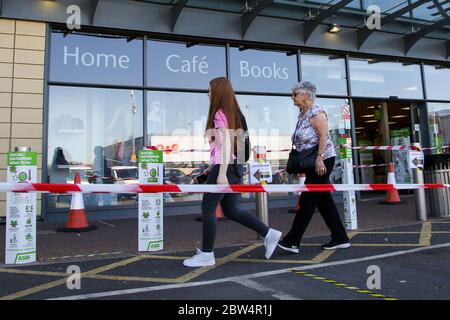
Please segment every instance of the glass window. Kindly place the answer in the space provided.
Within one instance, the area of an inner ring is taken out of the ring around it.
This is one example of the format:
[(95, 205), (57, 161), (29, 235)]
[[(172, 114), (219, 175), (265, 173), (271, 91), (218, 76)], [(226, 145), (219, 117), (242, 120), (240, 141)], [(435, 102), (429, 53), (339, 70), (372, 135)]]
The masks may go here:
[(239, 48), (230, 48), (230, 76), (234, 89), (238, 91), (276, 93), (290, 93), (293, 86), (298, 80), (297, 59), (297, 55), (289, 55), (284, 52), (275, 52), (260, 50), (242, 50)]
[[(428, 103), (428, 115), (429, 121), (430, 135), (432, 143), (432, 147), (440, 147), (444, 145), (450, 145), (450, 103)], [(438, 148), (437, 153), (441, 152)]]
[(425, 69), (425, 79), (427, 94), (427, 99), (446, 100), (450, 100), (450, 92), (449, 88), (450, 78), (450, 68), (445, 68), (438, 66), (432, 66), (426, 65), (424, 69)]
[(421, 74), (419, 65), (410, 65), (394, 62), (383, 62), (371, 59), (367, 60), (361, 59), (350, 59), (350, 72), (352, 91), (353, 96), (374, 97), (383, 97), (387, 98), (393, 96), (401, 98), (422, 99), (423, 97)]
[(309, 81), (315, 84), (317, 88), (317, 93), (320, 95), (347, 95), (346, 71), (345, 64), (345, 59), (341, 57), (322, 55), (302, 54), (301, 59), (301, 63), (302, 81)]
[[(328, 128), (330, 136), (335, 148), (342, 144), (339, 142), (339, 138), (349, 136), (351, 126), (343, 117), (342, 107), (348, 104), (347, 100), (339, 99), (330, 99), (318, 98), (315, 103), (320, 106), (326, 111), (328, 119)], [(333, 171), (330, 176), (331, 183), (335, 184), (342, 183), (342, 171), (340, 167), (340, 158), (339, 149), (335, 149), (336, 153), (336, 157), (335, 164)]]
[[(298, 183), (298, 178), (294, 175), (287, 175), (285, 169), (291, 147), (292, 147), (291, 137), (294, 131), (298, 119), (299, 109), (294, 105), (290, 97), (257, 96), (247, 95), (238, 95), (237, 98), (240, 105), (241, 109), (246, 117), (249, 129), (250, 138), (252, 146), (261, 145), (272, 151), (267, 153), (267, 159), (271, 162), (272, 168), (273, 180), (272, 184)], [(338, 139), (344, 125), (344, 121), (342, 117), (342, 106), (346, 101), (339, 99), (317, 99), (317, 104), (321, 105), (328, 114), (330, 136), (337, 147)], [(335, 169), (331, 177), (333, 183), (341, 183), (341, 173), (339, 169)], [(339, 155), (337, 155), (336, 162), (336, 167), (339, 163)], [(281, 194), (271, 193), (270, 196), (278, 196)], [(285, 151), (280, 152), (280, 150), (289, 150)]]
[(170, 88), (200, 89), (204, 90), (208, 89), (209, 81), (217, 77), (226, 76), (226, 62), (225, 47), (201, 45), (192, 45), (181, 43), (157, 41), (148, 41), (148, 84), (153, 87)]
[[(136, 160), (136, 154), (143, 146), (143, 111), (142, 107), (143, 95), (141, 91), (91, 88), (60, 87), (52, 86), (49, 93), (48, 154), (48, 179), (50, 183), (73, 183), (75, 173), (79, 172), (83, 183), (127, 184), (132, 183), (138, 183)], [(98, 206), (123, 204), (134, 205), (136, 194), (107, 194), (101, 195), (85, 194), (85, 202), (87, 206)], [(53, 195), (49, 197), (49, 207), (66, 207), (70, 205), (70, 196)]]
[[(208, 165), (210, 156), (208, 143), (204, 136), (209, 107), (209, 101), (207, 93), (192, 93), (172, 92), (152, 91), (148, 93), (148, 105), (147, 122), (149, 138), (149, 144), (160, 149), (171, 150), (175, 151), (164, 153), (165, 183), (188, 184), (195, 182), (192, 177), (202, 165)], [(201, 194), (164, 194), (164, 201), (169, 202), (180, 201), (201, 200)], [(201, 150), (193, 152), (182, 152), (182, 150), (193, 150)]]
[(139, 39), (134, 39), (122, 37), (104, 36), (97, 36), (73, 34), (53, 33), (51, 39), (50, 81), (55, 81), (75, 83), (80, 83), (120, 85), (130, 85), (143, 86), (143, 41)]
[[(273, 151), (267, 153), (267, 160), (271, 162), (273, 179), (272, 184), (298, 183), (297, 177), (286, 174), (285, 170), (287, 161), (292, 144), (291, 140), (291, 136), (295, 128), (297, 121), (299, 110), (292, 102), (291, 97), (238, 95), (237, 97), (240, 107), (246, 118), (252, 147), (259, 146), (265, 146), (267, 150)], [(269, 193), (270, 198), (285, 194), (273, 193)], [(248, 183), (248, 177), (245, 177), (245, 182)], [(279, 150), (289, 150), (281, 152)], [(249, 161), (253, 160), (253, 153), (252, 157)]]
[(388, 12), (386, 11), (392, 12), (399, 9), (407, 4), (407, 1), (403, 0), (363, 0), (363, 5), (364, 9), (366, 9), (370, 6), (375, 5), (381, 8), (381, 12)]

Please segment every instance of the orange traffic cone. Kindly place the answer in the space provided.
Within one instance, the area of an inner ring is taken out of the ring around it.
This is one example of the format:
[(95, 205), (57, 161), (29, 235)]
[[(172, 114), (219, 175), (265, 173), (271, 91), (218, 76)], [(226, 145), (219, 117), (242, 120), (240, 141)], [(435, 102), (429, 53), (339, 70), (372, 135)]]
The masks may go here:
[[(379, 203), (382, 204), (393, 205), (405, 203), (400, 199), (399, 194), (397, 189), (392, 189), (394, 190), (387, 190), (386, 200)], [(388, 179), (387, 184), (396, 184), (396, 181), (394, 167), (394, 163), (390, 163), (389, 166)]]
[[(299, 192), (298, 195), (296, 208), (294, 209), (289, 209), (288, 212), (291, 213), (297, 213), (300, 209), (300, 198), (301, 192)], [(306, 179), (306, 177), (304, 173), (302, 173), (301, 175), (300, 173), (299, 184), (303, 186)]]
[[(84, 204), (84, 200), (82, 192), (73, 192), (72, 194), (71, 203), (68, 221), (65, 227), (58, 228), (57, 231), (60, 232), (83, 232), (92, 231), (98, 228), (95, 226), (89, 226), (87, 222)], [(74, 184), (80, 184), (81, 182), (80, 173), (75, 173)]]

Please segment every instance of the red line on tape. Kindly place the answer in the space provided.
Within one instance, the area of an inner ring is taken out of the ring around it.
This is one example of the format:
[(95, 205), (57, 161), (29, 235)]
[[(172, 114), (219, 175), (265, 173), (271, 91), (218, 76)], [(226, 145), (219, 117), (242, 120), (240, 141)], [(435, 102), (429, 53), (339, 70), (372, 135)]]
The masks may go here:
[(266, 192), (266, 191), (262, 185), (230, 185), (232, 191), (233, 190), (235, 192), (245, 193), (246, 192)]
[(443, 184), (424, 184), (424, 187), (427, 188), (431, 189), (436, 188), (445, 188), (445, 185)]
[(140, 184), (139, 186), (143, 193), (148, 193), (169, 192), (182, 192), (182, 190), (176, 185), (169, 184), (165, 185), (146, 185)]
[(331, 184), (307, 184), (309, 185), (305, 185), (309, 191), (316, 192), (320, 191), (327, 192), (335, 192), (336, 190), (336, 188)]
[(370, 184), (370, 186), (371, 190), (375, 191), (380, 190), (394, 190), (395, 188), (393, 184)]
[(47, 191), (51, 193), (59, 193), (76, 192), (80, 192), (82, 191), (78, 185), (74, 184), (53, 184), (43, 183), (41, 184), (32, 184), (35, 190), (38, 191)]

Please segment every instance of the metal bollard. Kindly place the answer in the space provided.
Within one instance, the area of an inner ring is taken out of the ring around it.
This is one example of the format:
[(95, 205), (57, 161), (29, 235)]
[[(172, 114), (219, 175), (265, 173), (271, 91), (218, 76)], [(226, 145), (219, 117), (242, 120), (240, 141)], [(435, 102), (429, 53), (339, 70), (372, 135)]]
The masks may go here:
[[(255, 194), (256, 208), (256, 214), (257, 218), (261, 220), (264, 224), (269, 225), (268, 204), (268, 196), (266, 192), (259, 192)], [(256, 162), (262, 163), (266, 162), (266, 148), (263, 146), (255, 146), (254, 149)], [(257, 239), (260, 240), (265, 238), (258, 234), (257, 235)], [(260, 182), (260, 184), (265, 184), (265, 182)]]
[[(260, 192), (255, 194), (256, 206), (256, 215), (263, 223), (267, 225), (269, 224), (268, 207), (268, 196), (266, 192)], [(258, 234), (256, 239), (260, 240), (265, 238)]]
[[(421, 188), (415, 190), (416, 202), (416, 216), (417, 220), (422, 221), (427, 221), (426, 202), (425, 193), (425, 189)], [(423, 168), (414, 168), (413, 170), (413, 174), (415, 182), (415, 183), (420, 184), (424, 184), (424, 177)], [(420, 143), (413, 143), (413, 146), (417, 147), (419, 151), (421, 148)]]

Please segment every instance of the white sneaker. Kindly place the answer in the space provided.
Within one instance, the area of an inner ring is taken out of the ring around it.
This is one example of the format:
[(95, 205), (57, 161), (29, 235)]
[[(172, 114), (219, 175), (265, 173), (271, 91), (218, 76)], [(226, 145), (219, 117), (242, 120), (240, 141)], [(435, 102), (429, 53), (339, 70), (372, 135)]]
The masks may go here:
[(203, 252), (197, 248), (196, 250), (197, 250), (196, 254), (191, 258), (187, 259), (183, 261), (183, 265), (189, 267), (197, 267), (210, 266), (215, 265), (215, 260), (214, 253), (212, 252)]
[(281, 232), (274, 229), (269, 229), (269, 230), (264, 240), (264, 244), (266, 248), (265, 256), (269, 260), (274, 251), (280, 239), (282, 234)]

